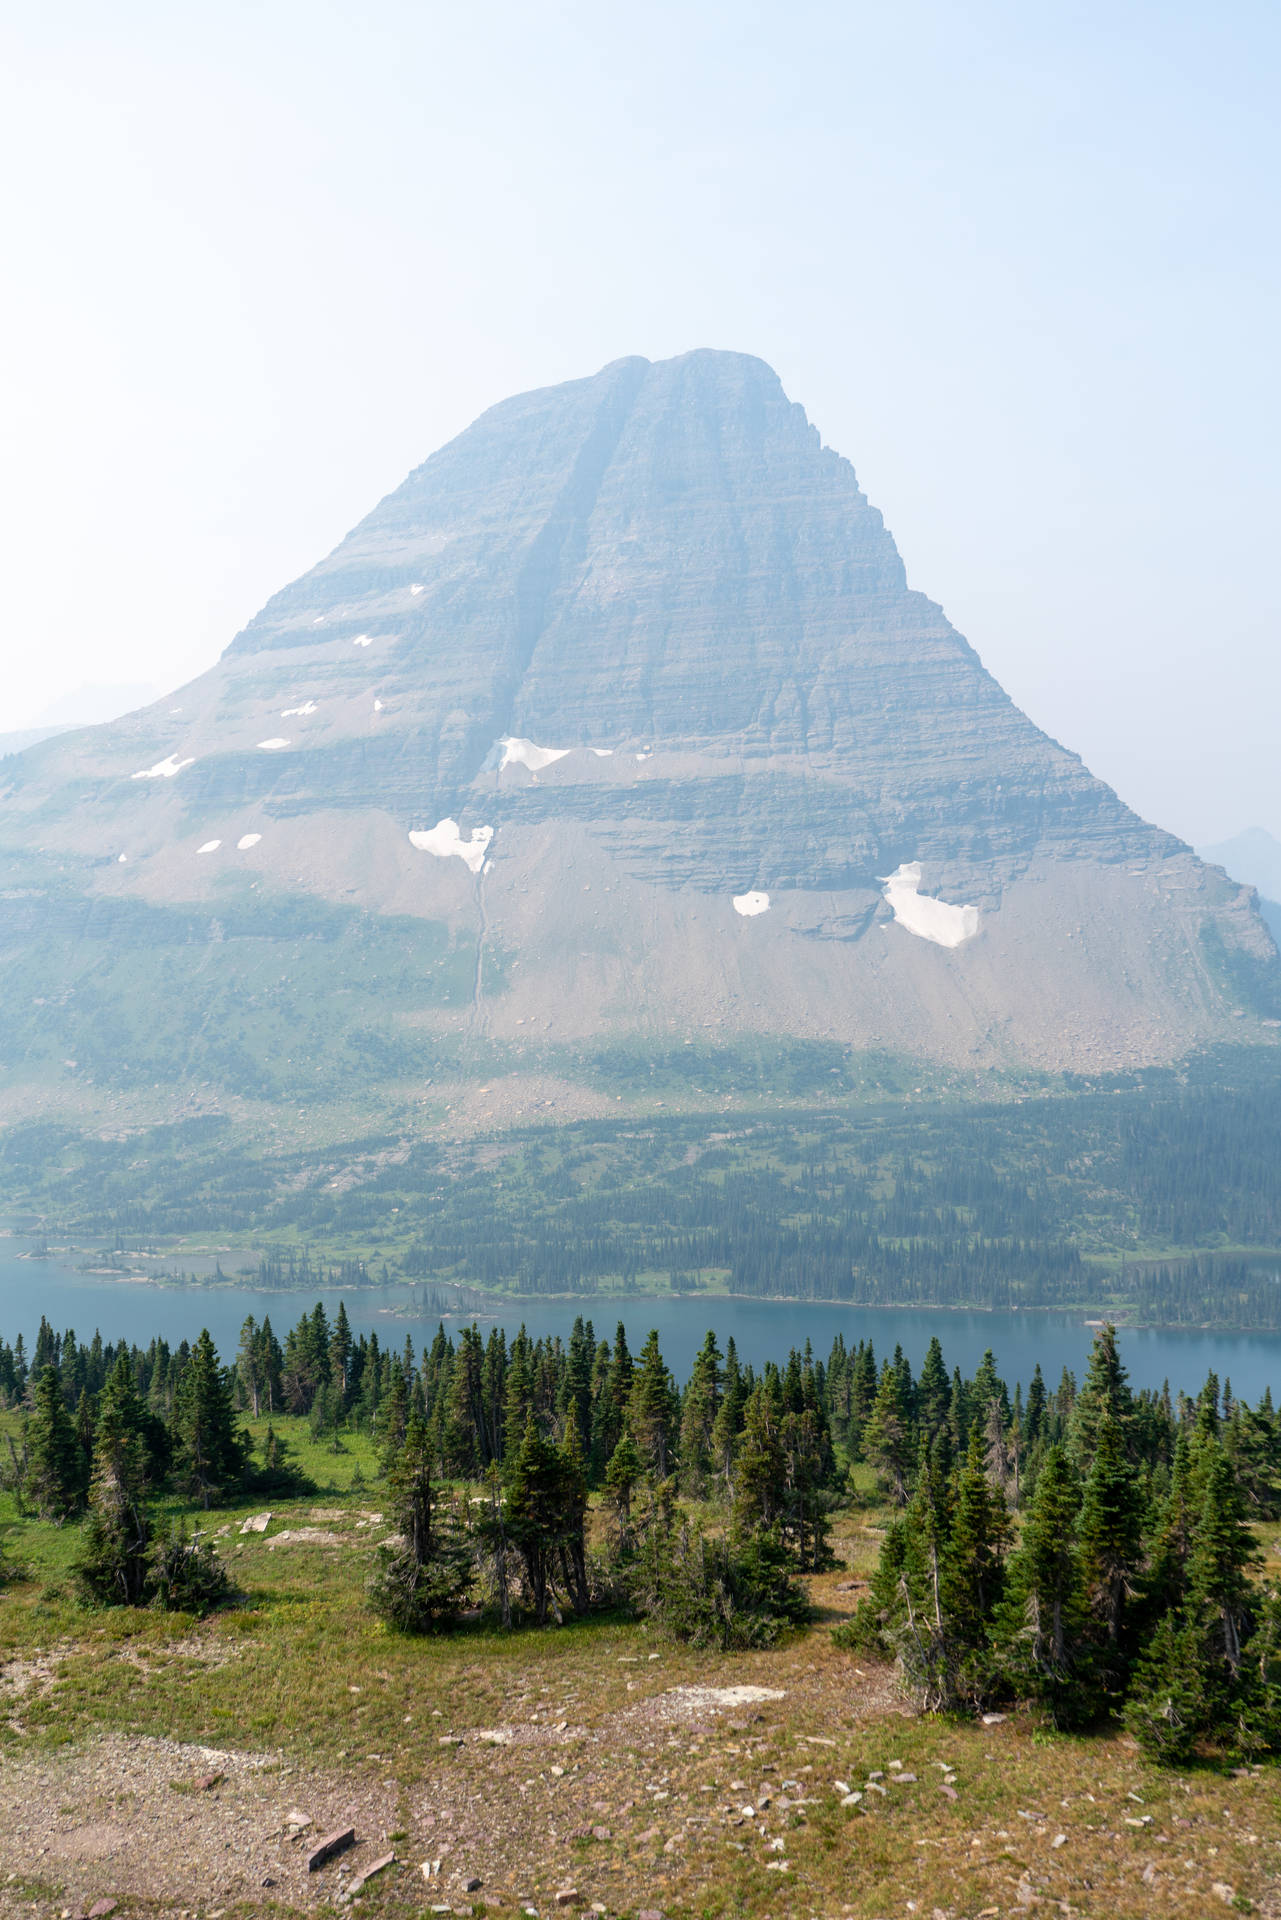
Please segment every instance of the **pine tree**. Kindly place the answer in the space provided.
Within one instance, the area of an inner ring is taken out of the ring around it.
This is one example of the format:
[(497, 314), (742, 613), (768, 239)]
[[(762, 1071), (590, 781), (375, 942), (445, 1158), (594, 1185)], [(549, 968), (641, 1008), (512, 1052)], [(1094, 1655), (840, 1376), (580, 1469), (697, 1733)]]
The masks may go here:
[(27, 1436), (29, 1463), (27, 1490), (41, 1516), (61, 1523), (83, 1507), (86, 1488), (85, 1462), (73, 1421), (66, 1404), (59, 1367), (48, 1362), (35, 1378), (34, 1405)]
[(1046, 1458), (1017, 1548), (1008, 1565), (1006, 1594), (997, 1623), (996, 1637), (1003, 1666), (1012, 1686), (1044, 1704), (1057, 1726), (1074, 1726), (1088, 1720), (1098, 1707), (1089, 1638), (1090, 1620), (1076, 1544), (1076, 1528), (1081, 1505), (1081, 1485), (1063, 1447), (1052, 1446)]
[(1120, 1359), (1115, 1328), (1108, 1323), (1097, 1333), (1092, 1349), (1085, 1381), (1072, 1407), (1068, 1429), (1068, 1445), (1073, 1461), (1083, 1478), (1089, 1474), (1099, 1442), (1100, 1431), (1105, 1422), (1111, 1422), (1119, 1435), (1123, 1452), (1128, 1454), (1130, 1425), (1133, 1414), (1133, 1401), (1126, 1370)]
[(100, 1395), (87, 1523), (82, 1554), (76, 1571), (82, 1593), (92, 1604), (137, 1606), (143, 1604), (148, 1589), (150, 1529), (146, 1508), (146, 1411), (136, 1389), (127, 1357), (122, 1351)]
[(182, 1485), (208, 1508), (214, 1496), (229, 1490), (242, 1479), (246, 1462), (246, 1451), (233, 1407), (229, 1384), (208, 1329), (202, 1330), (180, 1384), (175, 1403), (176, 1464)]
[(643, 1471), (643, 1463), (630, 1434), (625, 1430), (608, 1465), (605, 1480), (607, 1494), (623, 1528), (627, 1528), (630, 1521), (632, 1498)]
[(398, 1631), (417, 1634), (437, 1630), (451, 1623), (464, 1602), (472, 1580), (472, 1552), (451, 1513), (439, 1500), (432, 1482), (432, 1444), (426, 1423), (417, 1412), (410, 1417), (402, 1446), (388, 1475), (390, 1498), (399, 1544), (381, 1550), (380, 1562), (370, 1584), (370, 1602), (376, 1612)]
[(1207, 1664), (1214, 1676), (1214, 1691), (1224, 1698), (1240, 1672), (1252, 1605), (1250, 1571), (1261, 1564), (1257, 1541), (1245, 1522), (1245, 1505), (1225, 1449), (1218, 1441), (1210, 1443), (1200, 1477), (1203, 1490), (1187, 1566), (1186, 1613), (1200, 1622)]
[(404, 1444), (410, 1413), (410, 1396), (405, 1374), (400, 1359), (391, 1360), (391, 1371), (388, 1391), (378, 1411), (381, 1430), (380, 1466), (384, 1475), (390, 1474)]
[(782, 1443), (780, 1405), (767, 1380), (755, 1385), (745, 1406), (744, 1429), (736, 1463), (733, 1528), (738, 1537), (775, 1527), (784, 1512), (786, 1499), (786, 1459)]
[(557, 1612), (554, 1588), (555, 1571), (566, 1553), (572, 1562), (583, 1551), (586, 1493), (581, 1474), (563, 1451), (539, 1432), (531, 1411), (519, 1449), (510, 1464), (505, 1515), (507, 1535), (520, 1552), (528, 1578), (538, 1624), (545, 1625), (549, 1606)]
[(958, 1474), (952, 1499), (952, 1526), (942, 1564), (940, 1586), (945, 1627), (955, 1655), (955, 1684), (961, 1697), (981, 1699), (988, 1677), (986, 1654), (989, 1622), (1003, 1595), (1006, 1551), (1010, 1540), (1010, 1526), (1004, 1498), (987, 1478), (981, 1435), (976, 1427), (971, 1436), (965, 1464)]
[(629, 1424), (638, 1448), (647, 1465), (661, 1480), (666, 1478), (673, 1465), (674, 1440), (679, 1416), (678, 1402), (670, 1375), (661, 1354), (657, 1330), (651, 1330), (636, 1365), (629, 1405)]
[(1188, 1562), (1191, 1553), (1196, 1511), (1196, 1501), (1190, 1445), (1186, 1433), (1180, 1432), (1176, 1440), (1169, 1489), (1157, 1515), (1149, 1550), (1149, 1565), (1145, 1585), (1147, 1590), (1149, 1611), (1154, 1615), (1182, 1606), (1186, 1595)]
[(340, 1300), (338, 1311), (328, 1345), (328, 1355), (330, 1378), (340, 1397), (341, 1406), (345, 1412), (348, 1396), (350, 1371), (354, 1342), (344, 1302)]
[(1106, 1410), (1090, 1435), (1093, 1459), (1085, 1484), (1079, 1528), (1081, 1563), (1087, 1597), (1103, 1634), (1114, 1679), (1120, 1677), (1128, 1647), (1126, 1608), (1136, 1591), (1141, 1554), (1141, 1515), (1137, 1478), (1126, 1457), (1120, 1422)]
[(701, 1492), (712, 1467), (712, 1437), (720, 1404), (721, 1360), (714, 1332), (709, 1331), (695, 1360), (683, 1400), (680, 1434), (680, 1451), (685, 1484), (693, 1493)]
[(936, 1434), (947, 1424), (951, 1398), (951, 1387), (938, 1337), (934, 1336), (930, 1341), (918, 1384), (918, 1401), (921, 1425), (928, 1441), (932, 1442)]
[(879, 1473), (896, 1505), (905, 1506), (908, 1496), (908, 1474), (915, 1452), (914, 1440), (903, 1404), (901, 1375), (888, 1360), (883, 1366), (875, 1398), (863, 1430), (862, 1443), (864, 1457)]

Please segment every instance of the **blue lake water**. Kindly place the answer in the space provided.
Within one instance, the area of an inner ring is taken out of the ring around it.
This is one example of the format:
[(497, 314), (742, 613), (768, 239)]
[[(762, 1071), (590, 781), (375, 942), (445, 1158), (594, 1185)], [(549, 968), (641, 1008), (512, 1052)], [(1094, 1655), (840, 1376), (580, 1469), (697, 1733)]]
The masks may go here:
[[(1028, 1381), (1037, 1362), (1052, 1387), (1065, 1365), (1081, 1375), (1094, 1333), (1081, 1316), (1060, 1313), (874, 1309), (725, 1297), (635, 1296), (581, 1301), (532, 1298), (504, 1302), (490, 1318), (512, 1334), (523, 1321), (532, 1335), (568, 1335), (578, 1312), (592, 1319), (597, 1339), (612, 1338), (617, 1319), (623, 1319), (633, 1351), (655, 1327), (668, 1365), (682, 1382), (709, 1326), (715, 1330), (722, 1350), (731, 1335), (743, 1360), (758, 1367), (810, 1339), (817, 1357), (826, 1358), (838, 1330), (849, 1344), (871, 1337), (880, 1356), (890, 1354), (898, 1343), (917, 1369), (932, 1335), (939, 1334), (947, 1364), (970, 1375), (990, 1346), (1007, 1381)], [(269, 1315), (279, 1336), (315, 1303), (316, 1292), (269, 1292), (244, 1284), (164, 1286), (83, 1273), (51, 1261), (20, 1258), (16, 1247), (0, 1254), (0, 1335), (11, 1343), (20, 1331), (30, 1349), (42, 1312), (60, 1333), (70, 1327), (86, 1341), (99, 1329), (104, 1339), (146, 1343), (155, 1334), (175, 1343), (208, 1327), (225, 1359), (233, 1357), (245, 1317)], [(1231, 1382), (1235, 1395), (1255, 1402), (1269, 1386), (1281, 1398), (1281, 1336), (1142, 1329), (1122, 1332), (1122, 1351), (1134, 1385), (1196, 1392), (1210, 1368)], [(411, 1290), (401, 1286), (342, 1293), (355, 1331), (377, 1331), (381, 1342), (399, 1347), (409, 1333), (417, 1349), (430, 1340), (440, 1316), (404, 1312)], [(326, 1310), (335, 1310), (340, 1294), (325, 1292)]]

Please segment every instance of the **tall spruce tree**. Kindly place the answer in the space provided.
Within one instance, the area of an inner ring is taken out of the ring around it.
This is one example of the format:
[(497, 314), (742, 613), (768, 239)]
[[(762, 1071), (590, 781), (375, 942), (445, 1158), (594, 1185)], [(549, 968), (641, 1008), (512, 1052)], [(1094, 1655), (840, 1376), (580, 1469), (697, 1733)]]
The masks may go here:
[(81, 1510), (84, 1503), (87, 1479), (84, 1455), (71, 1414), (67, 1407), (59, 1368), (51, 1362), (44, 1365), (35, 1379), (33, 1406), (27, 1437), (29, 1465), (26, 1486), (40, 1516), (60, 1523)]
[(175, 1463), (182, 1486), (208, 1508), (215, 1496), (231, 1490), (243, 1477), (246, 1461), (246, 1447), (237, 1422), (228, 1378), (220, 1363), (212, 1337), (205, 1328), (193, 1348), (175, 1399), (174, 1422), (176, 1444)]
[(1088, 1607), (1076, 1541), (1076, 1529), (1081, 1506), (1081, 1485), (1063, 1446), (1053, 1446), (1046, 1457), (1016, 1550), (1009, 1562), (1005, 1595), (994, 1633), (1004, 1671), (1017, 1691), (1041, 1702), (1058, 1726), (1076, 1726), (1090, 1719), (1098, 1709)]
[(387, 1476), (398, 1544), (381, 1550), (379, 1564), (370, 1583), (370, 1602), (376, 1612), (398, 1631), (420, 1635), (450, 1624), (464, 1602), (473, 1577), (471, 1550), (447, 1503), (441, 1503), (432, 1481), (433, 1448), (427, 1425), (417, 1412), (409, 1419), (403, 1443)]
[(661, 1354), (657, 1330), (650, 1331), (635, 1368), (629, 1405), (629, 1424), (642, 1458), (659, 1479), (665, 1479), (675, 1464), (675, 1440), (679, 1416), (679, 1405), (670, 1374)]
[(146, 1409), (137, 1391), (126, 1354), (122, 1351), (100, 1395), (87, 1523), (81, 1556), (76, 1570), (81, 1592), (92, 1604), (140, 1606), (148, 1595), (150, 1528), (147, 1512)]
[(1091, 1434), (1092, 1462), (1085, 1483), (1079, 1527), (1080, 1556), (1086, 1594), (1107, 1648), (1107, 1661), (1114, 1683), (1123, 1679), (1129, 1644), (1127, 1610), (1137, 1594), (1141, 1555), (1141, 1501), (1138, 1480), (1126, 1456), (1124, 1435), (1119, 1421), (1106, 1411)]

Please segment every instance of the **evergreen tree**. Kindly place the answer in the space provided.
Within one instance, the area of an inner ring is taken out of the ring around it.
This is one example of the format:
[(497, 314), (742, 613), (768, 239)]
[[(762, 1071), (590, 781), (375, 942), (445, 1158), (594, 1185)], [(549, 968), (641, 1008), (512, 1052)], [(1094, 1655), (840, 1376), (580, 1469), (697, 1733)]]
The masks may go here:
[(674, 1443), (679, 1415), (679, 1406), (670, 1375), (661, 1354), (657, 1330), (650, 1331), (635, 1369), (629, 1405), (629, 1425), (643, 1459), (660, 1480), (666, 1478), (673, 1465)]
[(383, 1474), (389, 1473), (403, 1445), (409, 1417), (410, 1398), (408, 1385), (399, 1357), (390, 1361), (390, 1377), (387, 1391), (379, 1409), (379, 1421), (381, 1432), (380, 1464)]
[(1127, 1459), (1120, 1423), (1107, 1411), (1090, 1434), (1093, 1460), (1085, 1483), (1079, 1531), (1081, 1563), (1087, 1597), (1108, 1649), (1108, 1661), (1114, 1680), (1121, 1677), (1128, 1646), (1126, 1611), (1129, 1600), (1137, 1593), (1137, 1577), (1141, 1556), (1140, 1500), (1137, 1479)]
[(1068, 1445), (1073, 1461), (1082, 1477), (1087, 1476), (1093, 1463), (1101, 1429), (1105, 1422), (1111, 1422), (1120, 1438), (1123, 1454), (1129, 1452), (1129, 1430), (1133, 1412), (1133, 1400), (1126, 1372), (1119, 1355), (1115, 1328), (1109, 1323), (1098, 1332), (1092, 1348), (1085, 1381), (1072, 1407), (1068, 1431)]
[(980, 1702), (989, 1683), (990, 1671), (987, 1648), (989, 1620), (1003, 1596), (1006, 1552), (1010, 1541), (1010, 1527), (1004, 1497), (987, 1478), (981, 1434), (977, 1427), (972, 1431), (965, 1464), (957, 1476), (952, 1499), (952, 1525), (941, 1567), (940, 1588), (943, 1615), (952, 1655), (952, 1683), (958, 1698)]
[(34, 1405), (27, 1436), (29, 1467), (25, 1486), (41, 1517), (61, 1522), (82, 1509), (86, 1490), (85, 1463), (76, 1428), (66, 1404), (59, 1367), (48, 1362), (35, 1377)]
[(340, 1402), (344, 1410), (347, 1403), (350, 1380), (350, 1373), (354, 1342), (344, 1302), (340, 1300), (338, 1311), (328, 1344), (328, 1354), (330, 1378), (340, 1397)]
[[(524, 1562), (538, 1624), (545, 1625), (549, 1606), (557, 1613), (554, 1585), (557, 1569), (567, 1563), (576, 1572), (583, 1562), (586, 1491), (580, 1472), (565, 1451), (540, 1434), (531, 1411), (521, 1443), (510, 1465), (506, 1509), (506, 1531)], [(571, 1598), (576, 1607), (586, 1605), (585, 1580), (583, 1588), (571, 1586)]]
[(782, 1442), (779, 1398), (771, 1390), (770, 1381), (762, 1381), (752, 1389), (745, 1407), (743, 1434), (735, 1469), (735, 1491), (733, 1509), (733, 1530), (740, 1538), (757, 1531), (773, 1528), (784, 1513), (787, 1489), (787, 1464)]
[(643, 1474), (643, 1463), (629, 1432), (624, 1432), (607, 1467), (605, 1483), (608, 1496), (623, 1529), (627, 1528), (630, 1521), (632, 1500), (637, 1485)]
[(148, 1590), (150, 1529), (146, 1509), (147, 1482), (146, 1411), (135, 1386), (127, 1357), (122, 1351), (101, 1393), (89, 1501), (89, 1515), (77, 1575), (82, 1593), (92, 1604), (141, 1606)]
[(685, 1484), (693, 1492), (701, 1492), (712, 1469), (712, 1438), (720, 1403), (721, 1359), (714, 1332), (709, 1331), (695, 1360), (683, 1400), (680, 1434), (680, 1453)]
[(246, 1462), (246, 1450), (235, 1415), (229, 1383), (208, 1329), (202, 1330), (180, 1382), (174, 1412), (176, 1466), (184, 1489), (198, 1497), (207, 1510), (214, 1496), (230, 1490), (242, 1479)]
[(934, 1336), (930, 1341), (918, 1384), (918, 1400), (921, 1426), (927, 1439), (930, 1443), (948, 1422), (951, 1399), (951, 1387), (938, 1337)]
[(1059, 1726), (1078, 1725), (1091, 1717), (1098, 1707), (1089, 1634), (1090, 1619), (1076, 1544), (1076, 1529), (1081, 1503), (1081, 1485), (1063, 1447), (1054, 1445), (1048, 1452), (1017, 1548), (1007, 1569), (1007, 1590), (995, 1630), (1004, 1671), (1015, 1689), (1041, 1702)]
[(908, 1496), (908, 1474), (915, 1450), (914, 1440), (903, 1403), (902, 1376), (888, 1360), (882, 1368), (875, 1399), (863, 1429), (862, 1446), (865, 1460), (877, 1470), (896, 1505), (905, 1506)]
[(432, 1480), (432, 1444), (426, 1423), (416, 1412), (409, 1419), (403, 1443), (388, 1474), (391, 1503), (399, 1544), (380, 1550), (380, 1561), (370, 1584), (370, 1602), (376, 1612), (398, 1631), (416, 1634), (436, 1630), (452, 1621), (464, 1602), (473, 1577), (470, 1548), (449, 1509), (439, 1501)]

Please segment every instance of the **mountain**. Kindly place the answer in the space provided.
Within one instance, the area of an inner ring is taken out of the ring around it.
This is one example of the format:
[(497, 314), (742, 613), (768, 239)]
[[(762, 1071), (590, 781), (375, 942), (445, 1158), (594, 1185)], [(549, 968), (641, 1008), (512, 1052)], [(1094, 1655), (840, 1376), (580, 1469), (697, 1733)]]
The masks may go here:
[(1276, 940), (1281, 944), (1281, 842), (1263, 828), (1253, 827), (1243, 831), (1227, 841), (1199, 849), (1200, 857), (1209, 864), (1220, 866), (1235, 880), (1255, 888), (1260, 896), (1260, 912)]
[(656, 1070), (696, 1104), (726, 1097), (745, 1058), (774, 1086), (873, 1087), (1132, 1070), (1225, 1042), (1276, 1043), (1279, 968), (1252, 894), (1138, 815), (1017, 709), (935, 604), (913, 589), (882, 518), (767, 365), (749, 356), (703, 350), (661, 363), (625, 358), (589, 378), (506, 400), (425, 462), (316, 567), (268, 601), (209, 673), (139, 713), (49, 740), (0, 766), (0, 1059), (8, 1114), (77, 1112), (103, 1129), (215, 1110), (253, 1127), (406, 1128), (610, 1111), (653, 1096)]

